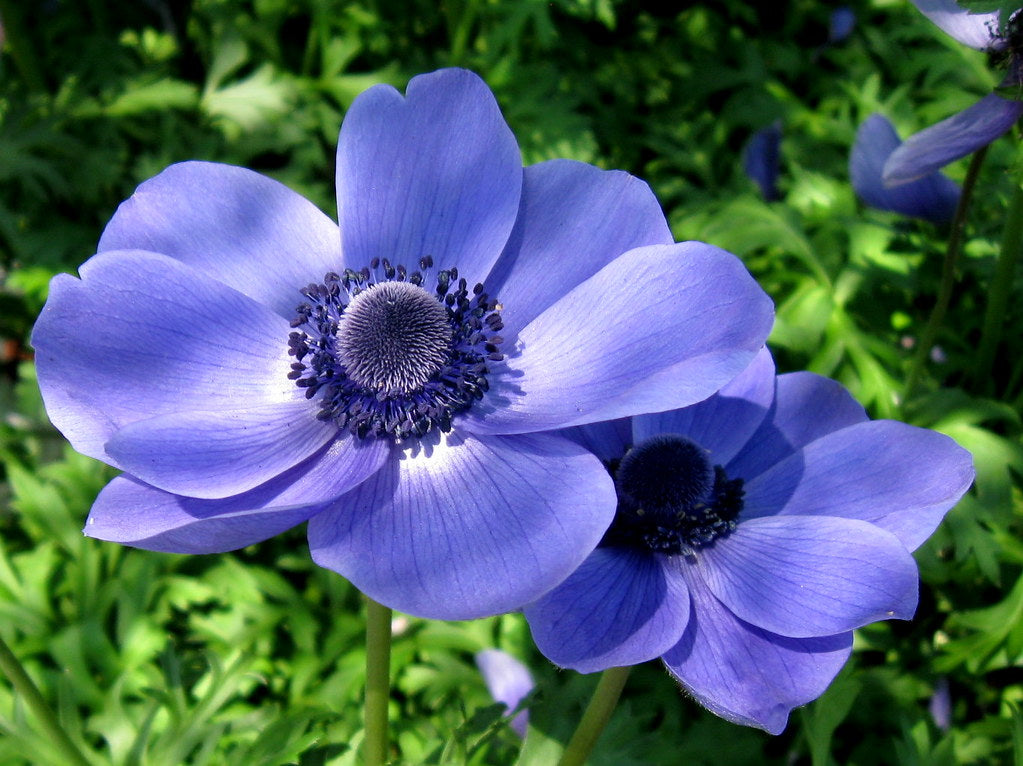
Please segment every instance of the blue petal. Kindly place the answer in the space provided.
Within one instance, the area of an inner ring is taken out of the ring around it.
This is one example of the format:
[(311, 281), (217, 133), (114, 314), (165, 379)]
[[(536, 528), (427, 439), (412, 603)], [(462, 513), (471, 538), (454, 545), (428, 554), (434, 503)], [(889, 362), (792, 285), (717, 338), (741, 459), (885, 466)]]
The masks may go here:
[(914, 559), (895, 536), (865, 521), (819, 516), (777, 516), (764, 518), (742, 519), (735, 531), (700, 552), (685, 574), (701, 576), (714, 596), (740, 619), (770, 632), (796, 638), (832, 635), (887, 618), (910, 619), (917, 608), (918, 574)]
[(998, 12), (984, 13), (973, 13), (962, 7), (954, 0), (912, 0), (915, 6), (935, 24), (945, 32), (959, 42), (975, 49), (984, 50), (996, 44), (998, 25)]
[(198, 270), (167, 256), (145, 252), (113, 251), (96, 255), (80, 268), (81, 281), (63, 273), (52, 280), (49, 298), (33, 331), (40, 386), (50, 419), (78, 451), (109, 463), (117, 463), (105, 452), (106, 441), (120, 428), (139, 420), (182, 411), (222, 411), (303, 400), (301, 392), (287, 377), (292, 360), (287, 353), (288, 322), (265, 307)]
[(848, 6), (842, 6), (833, 10), (829, 17), (829, 31), (828, 40), (829, 44), (835, 44), (843, 41), (850, 36), (856, 25), (856, 16), (854, 10)]
[(437, 268), (457, 267), (470, 285), (484, 280), (504, 247), (517, 215), (522, 182), (521, 158), (515, 139), (503, 118), (492, 94), (479, 76), (464, 70), (446, 69), (411, 79), (405, 99), (391, 86), (377, 85), (358, 96), (348, 110), (340, 134), (337, 155), (337, 194), (344, 265), (358, 270), (375, 258), (387, 258), (412, 270), (417, 268), (420, 257), (433, 256)]
[(587, 164), (566, 160), (554, 160), (526, 168), (518, 220), (503, 254), (487, 282), (488, 292), (500, 299), (506, 337), (512, 337), (523, 327), (562, 296), (626, 251), (639, 246), (672, 243), (673, 239), (659, 204), (646, 183), (621, 171), (604, 171)]
[(1023, 114), (1023, 102), (1005, 99), (992, 93), (969, 108), (912, 136), (893, 152), (884, 165), (883, 180), (885, 184), (893, 185), (911, 181), (927, 176), (950, 162), (970, 154), (987, 145), (1009, 130)]
[(121, 468), (147, 483), (169, 492), (203, 498), (222, 498), (252, 489), (297, 464), (336, 437), (337, 427), (318, 418), (319, 408), (309, 401), (300, 400), (241, 410), (174, 413), (134, 422), (117, 431), (106, 444), (106, 451)]
[(737, 455), (725, 466), (729, 476), (749, 481), (808, 443), (824, 435), (868, 419), (863, 407), (837, 382), (812, 373), (800, 372), (777, 376), (774, 406), (756, 433), (748, 439)]
[[(490, 694), (495, 701), (504, 703), (509, 710), (514, 710), (522, 700), (534, 687), (534, 681), (528, 668), (516, 658), (503, 651), (495, 649), (487, 649), (476, 653), (475, 660)], [(528, 724), (528, 710), (523, 710), (515, 716), (510, 725), (521, 737), (525, 737)]]
[(599, 460), (575, 444), (552, 434), (483, 439), (447, 437), (435, 445), (411, 448), (309, 523), (309, 539), (314, 561), (341, 574), (370, 597), (390, 607), (419, 616), (442, 619), (469, 619), (516, 610), (542, 595), (570, 575), (597, 545), (613, 516), (616, 503), (613, 482)]
[(725, 465), (747, 444), (770, 410), (775, 396), (775, 366), (770, 353), (765, 347), (748, 367), (716, 394), (703, 401), (685, 408), (633, 418), (633, 443), (638, 444), (658, 434), (677, 434), (687, 437), (709, 451), (712, 464)]
[(758, 186), (764, 199), (770, 202), (780, 199), (777, 183), (780, 167), (780, 144), (782, 135), (780, 123), (776, 123), (755, 132), (744, 149), (744, 168), (746, 173)]
[(338, 226), (310, 202), (278, 182), (246, 169), (217, 163), (187, 162), (173, 165), (141, 185), (129, 199), (122, 203), (104, 231), (97, 250), (102, 251), (139, 249), (162, 253), (185, 263), (258, 301), (290, 320), (301, 297), (299, 291), (309, 283), (320, 281), (326, 272), (340, 269)]
[(801, 450), (746, 484), (745, 516), (786, 514), (838, 516), (869, 521), (891, 532), (911, 551), (929, 537), (947, 512), (965, 493), (974, 478), (971, 455), (943, 434), (893, 421), (882, 420), (862, 423), (834, 432), (808, 444)]
[(603, 421), (565, 429), (558, 431), (558, 433), (584, 447), (606, 463), (621, 458), (633, 442), (631, 418), (625, 418), (617, 420)]
[(859, 196), (868, 204), (877, 208), (924, 219), (938, 224), (949, 223), (954, 216), (960, 194), (959, 186), (940, 173), (935, 172), (908, 183), (890, 187), (882, 183), (882, 172), (888, 159), (900, 143), (894, 128), (889, 121), (878, 113), (868, 118), (860, 127), (850, 154), (849, 171), (853, 186)]
[(852, 645), (852, 632), (820, 638), (796, 639), (777, 636), (740, 621), (720, 604), (698, 580), (691, 583), (693, 610), (684, 638), (662, 657), (667, 669), (699, 703), (728, 721), (762, 729), (773, 734), (782, 733), (792, 708), (808, 703), (822, 694), (849, 657)]
[(515, 349), (510, 349), (505, 369), (497, 368), (488, 395), (462, 418), (466, 428), (478, 433), (519, 433), (559, 428), (685, 406), (706, 398), (747, 367), (762, 347), (773, 320), (773, 304), (734, 255), (700, 242), (644, 247), (626, 252), (541, 314), (521, 332)]
[(537, 646), (544, 655), (557, 665), (585, 673), (601, 671), (611, 667), (633, 665), (658, 657), (681, 639), (689, 616), (689, 595), (684, 580), (668, 559), (629, 549), (601, 547), (594, 551), (566, 581), (523, 610)]
[(338, 497), (367, 478), (381, 466), (389, 453), (389, 446), (379, 441), (358, 443), (351, 439), (337, 441), (295, 468), (248, 492), (220, 500), (204, 500), (166, 493), (128, 476), (118, 477), (105, 487), (94, 504), (84, 530), (87, 536), (151, 550), (180, 553), (207, 553), (233, 550), (264, 540), (308, 519)]

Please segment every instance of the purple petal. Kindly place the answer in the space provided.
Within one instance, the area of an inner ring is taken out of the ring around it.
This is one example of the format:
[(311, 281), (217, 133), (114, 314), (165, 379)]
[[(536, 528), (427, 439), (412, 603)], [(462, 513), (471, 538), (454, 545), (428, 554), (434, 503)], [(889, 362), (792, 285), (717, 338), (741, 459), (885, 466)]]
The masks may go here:
[(770, 410), (775, 394), (775, 366), (770, 353), (765, 347), (745, 370), (716, 394), (703, 401), (685, 408), (656, 414), (633, 417), (633, 443), (638, 444), (658, 434), (674, 433), (687, 437), (711, 453), (713, 464), (726, 465), (750, 439)]
[(774, 635), (743, 622), (727, 611), (697, 580), (691, 583), (693, 611), (683, 639), (663, 656), (667, 669), (700, 703), (717, 715), (731, 722), (763, 729), (773, 734), (782, 733), (792, 708), (808, 703), (822, 694), (849, 657), (852, 645), (852, 633), (817, 638), (793, 639)]
[(780, 121), (755, 132), (744, 149), (744, 168), (747, 176), (757, 184), (764, 199), (769, 202), (779, 200), (780, 194), (776, 184), (780, 169), (780, 145), (782, 134)]
[(290, 320), (301, 297), (299, 290), (309, 283), (320, 281), (326, 272), (340, 269), (338, 226), (310, 202), (278, 182), (244, 168), (208, 162), (187, 162), (173, 165), (139, 186), (131, 197), (122, 203), (105, 229), (98, 247), (99, 252), (118, 250), (145, 250), (165, 254), (185, 263), (265, 305)]
[(984, 50), (992, 46), (997, 39), (998, 23), (998, 12), (984, 13), (972, 13), (959, 5), (953, 0), (912, 0), (915, 6), (937, 26), (960, 43), (979, 50)]
[(942, 174), (935, 172), (910, 182), (896, 186), (886, 186), (882, 181), (882, 172), (890, 155), (901, 143), (891, 123), (881, 115), (875, 113), (860, 126), (850, 155), (849, 172), (853, 187), (864, 202), (876, 208), (924, 219), (939, 224), (949, 223), (954, 216), (960, 194), (959, 186)]
[(511, 352), (504, 372), (491, 378), (491, 391), (462, 421), (477, 433), (514, 433), (553, 429), (685, 406), (709, 396), (747, 367), (762, 346), (773, 321), (773, 308), (770, 300), (735, 256), (706, 244), (693, 242), (640, 248), (625, 253), (545, 311), (519, 334), (517, 350)]
[(822, 437), (746, 484), (744, 517), (780, 514), (824, 515), (869, 521), (891, 532), (910, 550), (917, 548), (934, 530), (947, 512), (969, 488), (974, 476), (971, 455), (946, 435), (893, 421), (882, 420), (858, 424)]
[(106, 445), (107, 453), (125, 470), (143, 481), (168, 492), (209, 499), (222, 498), (252, 489), (297, 464), (337, 436), (337, 426), (318, 418), (319, 410), (315, 403), (301, 400), (256, 408), (219, 412), (206, 411), (171, 414), (134, 422), (117, 431)]
[(569, 441), (551, 434), (482, 439), (449, 437), (437, 445), (411, 449), (344, 497), (335, 507), (311, 519), (308, 538), (315, 562), (339, 573), (372, 598), (395, 609), (419, 616), (443, 619), (469, 619), (515, 610), (541, 596), (567, 577), (594, 548), (611, 522), (616, 503), (612, 480), (598, 459)]
[(295, 468), (248, 492), (220, 500), (205, 500), (166, 493), (127, 476), (117, 477), (101, 492), (92, 509), (84, 531), (87, 536), (151, 550), (180, 553), (207, 553), (233, 550), (264, 540), (308, 519), (338, 497), (370, 476), (382, 465), (391, 449), (383, 442), (375, 440), (360, 443), (352, 439), (341, 439)]
[(924, 177), (953, 161), (970, 154), (987, 145), (1009, 130), (1023, 114), (1023, 102), (1005, 99), (992, 93), (969, 108), (910, 137), (891, 153), (883, 168), (883, 183), (892, 186)]
[(569, 578), (537, 601), (523, 609), (537, 646), (544, 655), (557, 665), (585, 673), (601, 671), (611, 667), (633, 665), (658, 657), (680, 640), (689, 616), (689, 595), (685, 582), (677, 571), (661, 557), (622, 548), (603, 547), (595, 550)]
[(856, 25), (856, 16), (854, 10), (848, 6), (840, 6), (832, 11), (829, 17), (829, 25), (828, 44), (835, 44), (843, 41), (851, 35)]
[(60, 274), (51, 282), (50, 295), (33, 332), (40, 385), (50, 419), (79, 452), (112, 463), (103, 446), (116, 430), (138, 420), (181, 411), (221, 411), (301, 400), (301, 392), (287, 377), (292, 359), (287, 355), (288, 322), (244, 295), (177, 260), (153, 253), (113, 251), (95, 256), (80, 268), (82, 280)]
[(457, 267), (470, 284), (484, 280), (502, 250), (515, 221), (522, 184), (521, 158), (516, 142), (487, 86), (478, 76), (465, 70), (447, 69), (411, 79), (405, 99), (390, 86), (377, 85), (358, 96), (349, 109), (340, 134), (337, 155), (337, 194), (345, 265), (358, 270), (376, 256), (416, 270), (420, 258), (432, 255), (438, 268)]
[(700, 552), (691, 568), (702, 576), (710, 591), (739, 618), (772, 633), (797, 638), (832, 635), (887, 618), (910, 619), (917, 608), (918, 574), (915, 561), (894, 535), (864, 521), (827, 517), (786, 516), (742, 519), (733, 533)]
[(743, 478), (747, 482), (805, 445), (824, 435), (868, 419), (863, 407), (838, 382), (807, 372), (785, 374), (777, 377), (774, 408), (755, 433), (726, 467), (729, 476)]
[[(475, 654), (475, 660), (489, 692), (495, 701), (504, 703), (509, 711), (514, 710), (525, 696), (533, 689), (534, 683), (531, 673), (525, 665), (516, 658), (503, 651), (495, 649), (485, 649)], [(526, 736), (528, 725), (528, 710), (523, 710), (512, 719), (510, 725), (522, 738)]]
[(488, 292), (497, 296), (504, 307), (502, 315), (507, 337), (511, 337), (568, 291), (590, 277), (622, 253), (639, 246), (672, 243), (673, 239), (659, 204), (646, 183), (621, 171), (604, 171), (587, 164), (565, 160), (554, 160), (525, 168), (522, 198), (517, 221), (506, 248), (487, 283)]

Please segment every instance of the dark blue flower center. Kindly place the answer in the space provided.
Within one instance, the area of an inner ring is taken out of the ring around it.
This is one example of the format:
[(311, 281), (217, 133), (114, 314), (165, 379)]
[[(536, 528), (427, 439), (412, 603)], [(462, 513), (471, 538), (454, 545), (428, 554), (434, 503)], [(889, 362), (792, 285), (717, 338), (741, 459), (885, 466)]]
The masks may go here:
[(610, 466), (616, 484), (618, 504), (614, 520), (600, 545), (634, 547), (657, 553), (691, 555), (735, 529), (743, 504), (743, 479), (729, 479), (721, 466), (712, 466), (707, 451), (689, 439), (675, 434), (663, 434), (632, 447), (618, 463)]
[(309, 285), (301, 292), (308, 300), (299, 305), (289, 338), (289, 353), (296, 358), (288, 377), (305, 390), (308, 399), (320, 394), (320, 416), (359, 437), (388, 437), (396, 441), (451, 429), (452, 416), (469, 408), (488, 388), (489, 363), (504, 359), (497, 346), (502, 342), (499, 304), (478, 284), (471, 289), (455, 268), (441, 270), (431, 279), (432, 258), (420, 259), (420, 270), (411, 273), (403, 266), (376, 259), (360, 271), (346, 270), (343, 274), (327, 273), (322, 283)]

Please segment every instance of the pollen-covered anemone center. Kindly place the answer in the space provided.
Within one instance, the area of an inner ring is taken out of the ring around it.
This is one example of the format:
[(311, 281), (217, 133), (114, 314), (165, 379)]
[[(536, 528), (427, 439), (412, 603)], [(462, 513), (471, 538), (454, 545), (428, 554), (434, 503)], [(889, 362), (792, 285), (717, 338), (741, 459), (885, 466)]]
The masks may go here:
[(375, 285), (355, 296), (344, 313), (337, 334), (337, 355), (349, 378), (368, 389), (388, 393), (409, 394), (421, 388), (442, 366), (449, 356), (452, 332), (446, 308), (420, 286), (405, 282), (383, 282)]
[(471, 288), (455, 267), (432, 274), (433, 258), (425, 257), (419, 261), (420, 270), (410, 272), (403, 266), (378, 258), (359, 271), (348, 269), (342, 274), (328, 273), (322, 283), (309, 285), (301, 291), (307, 300), (299, 305), (289, 338), (289, 352), (295, 359), (288, 377), (306, 391), (307, 398), (319, 397), (321, 419), (331, 421), (359, 438), (378, 437), (399, 441), (451, 429), (453, 416), (467, 409), (488, 390), (491, 366), (502, 359), (500, 305), (478, 284)]
[(632, 447), (618, 463), (610, 466), (616, 484), (618, 504), (614, 520), (600, 545), (636, 547), (659, 553), (690, 555), (732, 531), (742, 508), (743, 479), (729, 479), (721, 466), (712, 466), (708, 452), (694, 442), (679, 435), (665, 433)]

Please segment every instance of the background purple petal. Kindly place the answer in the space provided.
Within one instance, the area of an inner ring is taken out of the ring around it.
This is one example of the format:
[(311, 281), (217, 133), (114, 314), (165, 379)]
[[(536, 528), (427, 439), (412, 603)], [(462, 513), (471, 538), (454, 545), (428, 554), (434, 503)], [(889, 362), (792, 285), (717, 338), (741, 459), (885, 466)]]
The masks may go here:
[(970, 13), (953, 0), (912, 0), (913, 4), (937, 26), (960, 43), (979, 50), (987, 49), (995, 40), (998, 27), (998, 13)]
[(915, 180), (928, 175), (954, 160), (964, 157), (987, 145), (1010, 129), (1023, 116), (1023, 102), (1005, 99), (995, 94), (989, 94), (972, 106), (910, 137), (892, 153), (884, 165), (883, 180), (885, 184), (894, 185)]
[(836, 634), (886, 618), (911, 619), (917, 605), (918, 575), (915, 561), (894, 535), (863, 521), (819, 516), (788, 516), (744, 519), (731, 534), (701, 551), (695, 562), (686, 568), (687, 580), (691, 575), (702, 577), (712, 594), (740, 619), (776, 634), (799, 638)]
[[(510, 711), (515, 709), (526, 695), (532, 690), (534, 683), (532, 676), (528, 668), (516, 658), (505, 652), (495, 649), (486, 649), (476, 653), (475, 660), (489, 692), (495, 701), (504, 703)], [(510, 725), (521, 737), (525, 738), (528, 725), (528, 710), (523, 710), (512, 719)]]
[(776, 636), (744, 623), (726, 610), (699, 582), (691, 583), (693, 610), (684, 638), (663, 656), (666, 667), (701, 704), (726, 720), (779, 734), (784, 730), (790, 709), (811, 701), (821, 695), (847, 660), (852, 648), (852, 633), (817, 638), (795, 639)]
[(491, 377), (491, 390), (464, 420), (468, 428), (478, 433), (509, 433), (545, 430), (684, 406), (707, 397), (747, 367), (762, 346), (773, 320), (773, 304), (734, 255), (702, 243), (690, 242), (675, 245), (638, 248), (621, 256), (549, 308), (519, 334), (520, 353), (511, 350), (506, 369)]
[(52, 281), (50, 295), (33, 333), (40, 384), (49, 417), (79, 452), (113, 463), (103, 446), (116, 430), (134, 421), (174, 412), (194, 410), (226, 410), (294, 401), (302, 394), (287, 377), (292, 359), (287, 356), (288, 322), (242, 294), (177, 260), (155, 253), (115, 251), (97, 255), (80, 267), (81, 280), (60, 274)]
[(209, 162), (187, 162), (173, 165), (139, 186), (131, 198), (123, 202), (103, 232), (98, 248), (99, 252), (114, 250), (147, 250), (171, 256), (242, 292), (290, 320), (301, 297), (299, 290), (309, 283), (320, 281), (326, 272), (340, 269), (338, 226), (308, 200), (278, 182), (244, 168)]
[(873, 114), (859, 128), (850, 154), (849, 173), (854, 189), (864, 202), (876, 208), (924, 219), (938, 224), (949, 223), (954, 216), (960, 194), (960, 186), (936, 171), (914, 181), (894, 186), (887, 185), (881, 180), (886, 161), (901, 143), (894, 128), (888, 120), (879, 114)]
[(511, 337), (568, 291), (590, 277), (622, 253), (639, 246), (672, 243), (673, 239), (659, 204), (646, 183), (622, 171), (603, 171), (591, 165), (567, 160), (553, 160), (524, 169), (522, 199), (517, 221), (506, 248), (487, 283), (487, 290), (502, 302), (506, 337)]
[(910, 550), (917, 548), (934, 530), (947, 512), (966, 492), (974, 478), (971, 455), (943, 434), (893, 421), (880, 420), (858, 424), (820, 438), (747, 484), (744, 514), (750, 516), (778, 514), (824, 515), (867, 520), (892, 533)]
[(661, 557), (625, 548), (601, 547), (594, 551), (572, 575), (552, 591), (523, 609), (538, 648), (549, 659), (557, 665), (585, 673), (601, 671), (611, 667), (633, 665), (658, 657), (681, 638), (689, 616), (689, 593), (682, 576)]
[(782, 134), (780, 120), (771, 125), (756, 131), (745, 146), (743, 154), (744, 169), (748, 177), (757, 184), (764, 199), (769, 202), (781, 199), (777, 184), (780, 168), (780, 145)]
[(368, 596), (395, 609), (420, 616), (442, 619), (468, 619), (520, 609), (565, 579), (594, 548), (611, 521), (616, 503), (613, 483), (600, 461), (572, 442), (553, 435), (453, 439), (405, 453), (343, 498), (335, 507), (313, 518), (309, 528), (310, 549), (317, 564), (341, 573)]
[(206, 553), (233, 550), (266, 539), (311, 517), (326, 505), (374, 473), (389, 455), (390, 446), (377, 440), (361, 444), (352, 439), (337, 440), (327, 448), (293, 469), (250, 491), (220, 500), (204, 500), (166, 493), (126, 475), (116, 478), (99, 494), (83, 531), (88, 536), (151, 550), (180, 553)]
[(422, 256), (433, 256), (437, 269), (455, 266), (471, 284), (484, 280), (503, 248), (517, 216), (522, 180), (521, 158), (515, 138), (505, 122), (490, 90), (478, 76), (465, 70), (447, 69), (413, 78), (408, 85), (405, 99), (390, 86), (377, 85), (361, 94), (349, 108), (341, 130), (337, 153), (337, 196), (345, 266), (359, 270), (376, 256), (415, 269)]

